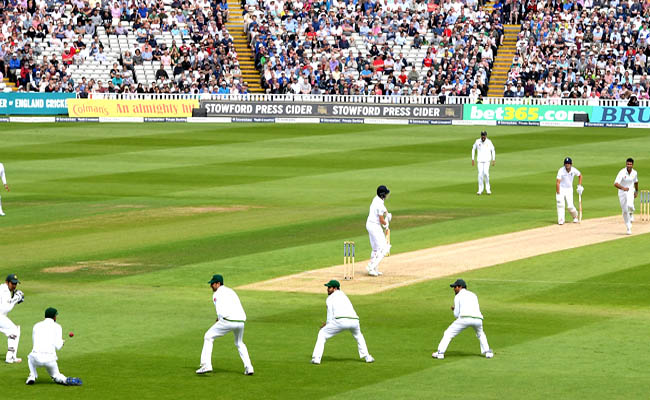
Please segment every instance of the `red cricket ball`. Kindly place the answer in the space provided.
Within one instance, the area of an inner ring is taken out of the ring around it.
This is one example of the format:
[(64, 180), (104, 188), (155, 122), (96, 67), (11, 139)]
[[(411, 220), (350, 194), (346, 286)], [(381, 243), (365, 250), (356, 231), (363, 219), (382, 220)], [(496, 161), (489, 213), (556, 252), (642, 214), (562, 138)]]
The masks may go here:
[(69, 332), (69, 337), (73, 337), (74, 335), (74, 333), (73, 332)]

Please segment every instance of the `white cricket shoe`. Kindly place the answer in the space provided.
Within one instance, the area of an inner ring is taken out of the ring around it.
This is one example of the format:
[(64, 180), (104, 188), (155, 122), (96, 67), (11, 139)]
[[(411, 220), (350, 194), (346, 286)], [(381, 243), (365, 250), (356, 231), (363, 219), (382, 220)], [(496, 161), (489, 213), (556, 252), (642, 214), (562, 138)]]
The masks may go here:
[(375, 277), (379, 276), (379, 273), (377, 271), (371, 270), (372, 271), (368, 272), (368, 275), (371, 276)]
[(5, 213), (0, 211), (0, 216), (5, 216)]
[(433, 358), (438, 359), (444, 359), (444, 353), (441, 353), (437, 351), (432, 354), (432, 356)]
[(558, 225), (563, 225), (564, 223), (564, 221), (558, 221)]
[(573, 220), (573, 223), (579, 223), (579, 220), (576, 216)]
[(483, 193), (481, 192), (477, 192), (477, 195), (481, 195)]
[(30, 375), (27, 379), (25, 383), (27, 385), (31, 385), (35, 384), (35, 377), (34, 377)]
[(382, 276), (383, 274), (384, 273), (380, 271), (376, 271), (376, 274), (377, 272), (378, 276)]
[(322, 362), (318, 359), (314, 358), (311, 359), (311, 364), (318, 365), (322, 364), (320, 363)]
[(203, 374), (214, 371), (211, 369), (213, 368), (203, 365), (202, 364), (198, 370), (196, 370), (197, 375), (198, 374)]
[(491, 350), (487, 352), (486, 351), (485, 356), (486, 358), (490, 359), (494, 357), (494, 353)]
[(628, 227), (627, 230), (627, 235), (631, 235), (632, 233), (631, 227)]
[(13, 358), (6, 359), (5, 361), (7, 364), (20, 363), (22, 362), (22, 360), (21, 358), (17, 358), (13, 357)]
[(370, 355), (367, 355), (365, 358), (365, 362), (368, 363), (372, 363), (376, 360)]
[(249, 376), (254, 374), (254, 370), (251, 366), (251, 368), (245, 367), (245, 369), (244, 374)]
[(491, 195), (491, 191), (487, 190), (489, 191), (486, 191), (487, 195)]

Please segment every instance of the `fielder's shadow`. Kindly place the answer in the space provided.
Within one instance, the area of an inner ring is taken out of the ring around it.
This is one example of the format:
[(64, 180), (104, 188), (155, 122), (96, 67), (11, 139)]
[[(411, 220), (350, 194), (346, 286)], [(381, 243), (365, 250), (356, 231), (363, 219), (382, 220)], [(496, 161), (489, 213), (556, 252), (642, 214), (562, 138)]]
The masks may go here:
[(212, 377), (227, 375), (243, 375), (243, 371), (237, 371), (229, 369), (225, 369), (213, 368), (214, 371), (203, 374), (196, 374), (196, 368), (188, 367), (184, 369), (190, 371), (197, 377), (201, 379)]
[(323, 357), (321, 360), (321, 364), (328, 363), (333, 363), (354, 362), (365, 363), (365, 360), (360, 358), (337, 358)]

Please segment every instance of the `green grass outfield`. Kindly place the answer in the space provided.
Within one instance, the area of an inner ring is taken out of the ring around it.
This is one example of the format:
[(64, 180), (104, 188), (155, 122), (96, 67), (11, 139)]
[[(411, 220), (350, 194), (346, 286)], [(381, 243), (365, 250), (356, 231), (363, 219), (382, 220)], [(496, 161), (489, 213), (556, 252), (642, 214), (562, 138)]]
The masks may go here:
[(554, 190), (556, 173), (566, 155), (584, 175), (584, 218), (620, 214), (613, 180), (629, 155), (635, 158), (643, 189), (650, 159), (649, 130), (487, 127), (497, 151), (497, 165), (491, 169), (492, 196), (476, 196), (476, 169), (470, 166), (470, 149), (482, 128), (356, 125), (1, 124), (0, 161), (4, 163), (11, 192), (1, 192), (6, 216), (0, 219), (0, 273), (18, 272), (27, 300), (8, 315), (23, 328), (19, 354), (25, 359), (31, 348), (31, 329), (48, 306), (58, 307), (64, 332), (76, 332), (59, 353), (61, 372), (84, 379), (84, 387), (68, 388), (52, 384), (43, 370), (36, 386), (26, 387), (27, 365), (0, 365), (3, 396), (13, 399), (174, 399), (434, 398), (555, 399), (578, 398), (648, 398), (650, 349), (650, 242), (647, 235), (541, 256), (462, 275), (479, 296), (494, 360), (481, 359), (476, 338), (466, 331), (453, 341), (444, 361), (431, 359), (431, 354), (452, 319), (450, 277), (369, 296), (352, 296), (375, 364), (359, 362), (353, 337), (343, 333), (327, 343), (322, 365), (313, 367), (309, 362), (320, 321), (325, 320), (325, 287), (322, 295), (292, 294), (279, 286), (276, 292), (238, 291), (248, 315), (245, 337), (256, 373), (246, 378), (231, 336), (215, 340), (212, 375), (196, 376), (203, 335), (216, 319), (207, 282), (213, 273), (222, 273), (229, 287), (340, 263), (343, 239), (356, 240), (358, 259), (368, 259), (370, 251), (364, 222), (377, 185), (386, 184), (392, 192), (386, 206), (395, 215), (392, 225), (393, 254), (555, 223), (556, 217)]

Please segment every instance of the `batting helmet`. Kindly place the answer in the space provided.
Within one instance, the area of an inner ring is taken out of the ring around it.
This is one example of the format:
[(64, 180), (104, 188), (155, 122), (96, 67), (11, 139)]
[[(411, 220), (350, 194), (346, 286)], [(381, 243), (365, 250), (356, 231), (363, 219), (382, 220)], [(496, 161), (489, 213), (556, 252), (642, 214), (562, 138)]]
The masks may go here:
[(564, 160), (564, 164), (566, 165), (567, 164), (572, 164), (572, 159), (570, 157), (566, 157)]
[(386, 197), (390, 192), (390, 191), (386, 186), (382, 185), (377, 188), (377, 196), (381, 198), (381, 199), (385, 199)]
[(481, 136), (487, 136), (487, 131), (482, 131), (481, 134)]

